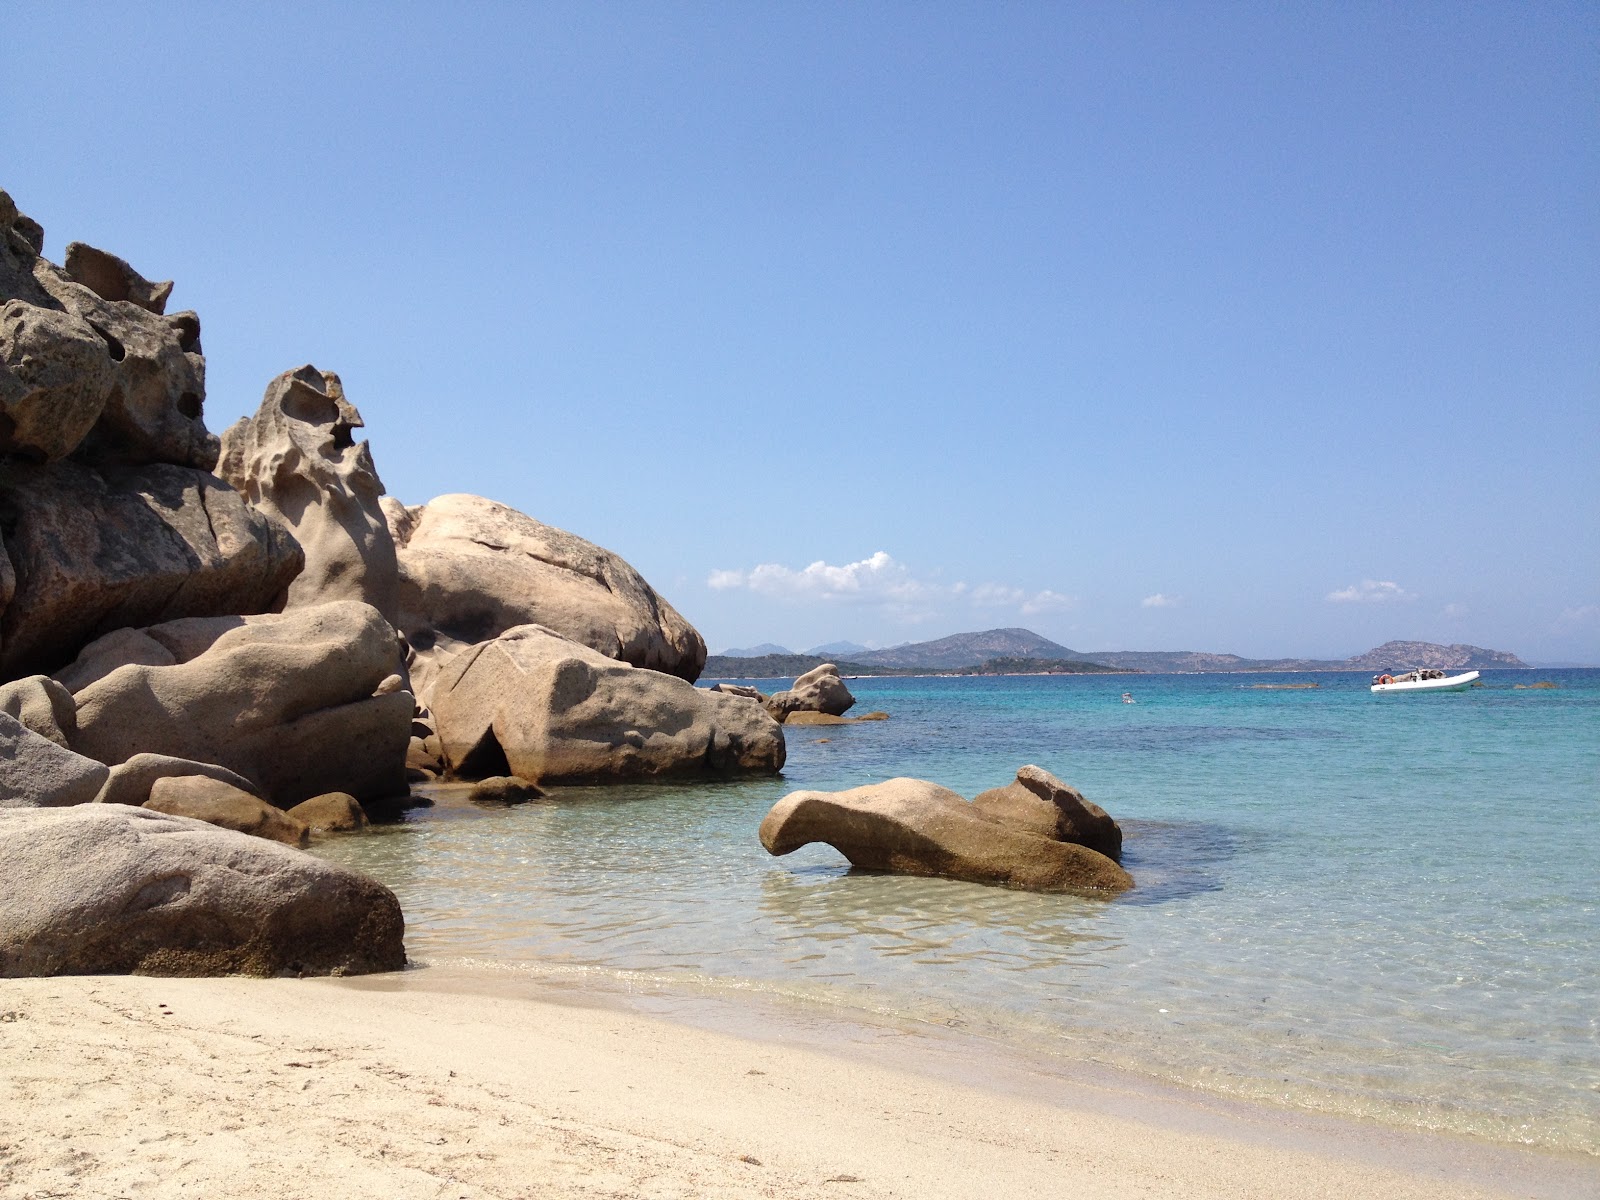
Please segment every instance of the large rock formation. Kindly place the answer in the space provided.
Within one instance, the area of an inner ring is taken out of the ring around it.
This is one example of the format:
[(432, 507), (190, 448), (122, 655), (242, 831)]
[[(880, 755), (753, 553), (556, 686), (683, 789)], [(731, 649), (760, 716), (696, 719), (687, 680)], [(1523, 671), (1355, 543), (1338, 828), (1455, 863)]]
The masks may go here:
[(303, 561), (294, 540), (208, 473), (217, 461), (218, 443), (203, 421), (204, 367), (194, 313), (164, 314), (168, 284), (151, 284), (116, 256), (73, 242), (64, 271), (42, 258), (43, 232), (0, 192), (0, 611), (0, 678), (56, 669), (86, 642), (116, 628), (189, 616), (261, 611), (274, 605)]
[(855, 699), (841, 677), (835, 664), (823, 663), (799, 676), (790, 689), (780, 691), (766, 698), (763, 702), (773, 717), (781, 722), (785, 721), (791, 713), (804, 711), (840, 716), (855, 704)]
[(183, 818), (121, 806), (95, 805), (64, 810), (0, 810), (0, 937), (0, 977), (117, 973), (192, 975), (354, 974), (398, 969), (405, 964), (402, 912), (392, 892), (373, 880), (294, 849)]
[(701, 636), (630, 565), (614, 554), (563, 530), (548, 526), (502, 504), (472, 495), (446, 495), (413, 509), (385, 499), (384, 506), (397, 547), (401, 580), (399, 626), (420, 657), (412, 666), (419, 696), (428, 704), (432, 672), (451, 653), (494, 638), (517, 626), (537, 624), (613, 659), (694, 681), (703, 667), (707, 650)]
[(763, 846), (774, 855), (785, 855), (813, 842), (825, 842), (840, 851), (856, 867), (884, 872), (940, 877), (1040, 891), (1085, 891), (1115, 893), (1134, 886), (1131, 877), (1111, 859), (1092, 849), (1041, 834), (1035, 826), (1013, 824), (980, 810), (953, 791), (927, 781), (901, 778), (838, 792), (799, 791), (780, 800), (762, 821), (759, 834)]
[(1116, 861), (1121, 859), (1122, 835), (1120, 826), (1101, 808), (1080, 793), (1037, 765), (1020, 767), (1014, 782), (1004, 787), (985, 791), (974, 798), (973, 806), (981, 814), (994, 820), (1056, 840), (1084, 845)]
[[(271, 803), (286, 808), (324, 792), (343, 791), (365, 800), (405, 792), (404, 767), (414, 704), (409, 692), (373, 693), (391, 684), (397, 645), (395, 632), (369, 605), (345, 602), (269, 615), (176, 621), (138, 631), (144, 642), (122, 634), (90, 646), (62, 677), (75, 691), (78, 727), (73, 749), (111, 766), (145, 752), (222, 765), (251, 781)], [(153, 653), (136, 654), (122, 666), (118, 661), (129, 645), (163, 650), (171, 659), (166, 665), (147, 665)]]
[(379, 501), (384, 491), (366, 442), (354, 442), (351, 432), (365, 425), (358, 411), (346, 400), (339, 377), (307, 365), (274, 378), (255, 416), (240, 419), (223, 434), (218, 474), (260, 510), (279, 520), (290, 530), (305, 552), (305, 567), (287, 589), (288, 608), (337, 600), (361, 600), (373, 606), (392, 624), (397, 620), (398, 575), (394, 542)]
[(0, 467), (0, 526), (8, 559), (15, 569), (14, 593), (0, 618), (0, 677), (53, 671), (69, 661), (89, 641), (118, 629), (188, 617), (261, 612), (274, 605), (304, 561), (299, 547), (278, 524), (249, 507), (234, 490), (202, 471), (169, 465), (94, 469), (71, 461), (37, 467), (13, 462)]
[(151, 285), (116, 257), (78, 244), (69, 247), (67, 271), (42, 258), (43, 230), (19, 213), (10, 197), (0, 191), (0, 452), (48, 462), (74, 454), (87, 462), (174, 463), (208, 471), (215, 465), (219, 442), (203, 425), (204, 369), (198, 316), (191, 312), (164, 314), (168, 284)]
[(777, 772), (785, 760), (782, 730), (755, 702), (699, 688), (675, 677), (626, 665), (538, 626), (522, 626), (461, 653), (444, 664), (433, 690), (432, 706), (445, 758), (454, 772), (467, 778), (511, 774), (530, 781), (601, 781), (679, 775)]

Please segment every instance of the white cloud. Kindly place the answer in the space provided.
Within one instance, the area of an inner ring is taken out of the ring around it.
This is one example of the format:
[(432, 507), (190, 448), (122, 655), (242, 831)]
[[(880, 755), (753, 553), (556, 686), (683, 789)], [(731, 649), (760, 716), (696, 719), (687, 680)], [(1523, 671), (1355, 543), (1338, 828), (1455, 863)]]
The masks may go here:
[(875, 605), (918, 619), (932, 616), (936, 607), (956, 604), (976, 609), (1012, 609), (1029, 616), (1065, 610), (1076, 605), (1075, 597), (1049, 589), (1031, 593), (1022, 588), (990, 581), (972, 586), (962, 581), (948, 582), (915, 576), (907, 566), (881, 550), (864, 559), (837, 566), (820, 560), (798, 569), (770, 562), (745, 570), (714, 569), (707, 577), (707, 585), (714, 590), (744, 589), (771, 598), (795, 601)]
[(1179, 597), (1158, 593), (1145, 597), (1141, 602), (1141, 606), (1147, 608), (1168, 608), (1177, 606), (1180, 601)]
[(1467, 616), (1470, 610), (1463, 604), (1453, 602), (1445, 605), (1442, 611), (1444, 617), (1448, 620), (1459, 620)]
[(1593, 604), (1564, 608), (1557, 620), (1558, 626), (1568, 627), (1586, 625), (1600, 621), (1600, 605)]
[(1329, 602), (1342, 603), (1379, 603), (1411, 600), (1416, 598), (1413, 594), (1406, 591), (1393, 581), (1369, 580), (1329, 593), (1326, 598)]
[(1074, 607), (1078, 601), (1075, 597), (1046, 589), (1021, 602), (1020, 611), (1025, 615), (1035, 615), (1050, 612), (1063, 611)]

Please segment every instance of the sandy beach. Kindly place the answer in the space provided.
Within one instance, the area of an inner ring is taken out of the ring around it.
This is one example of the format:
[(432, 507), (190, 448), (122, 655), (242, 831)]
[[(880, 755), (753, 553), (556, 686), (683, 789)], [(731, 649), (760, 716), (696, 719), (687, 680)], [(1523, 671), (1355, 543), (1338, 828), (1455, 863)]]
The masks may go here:
[(149, 1196), (463, 1198), (569, 1196), (666, 1197), (1382, 1197), (1573, 1196), (1600, 1194), (1600, 1165), (1591, 1160), (1227, 1103), (1014, 1057), (932, 1029), (844, 1024), (829, 1016), (660, 995), (630, 997), (485, 971), (427, 968), (359, 979), (279, 980), (74, 977), (0, 982), (0, 1195), (22, 1198)]

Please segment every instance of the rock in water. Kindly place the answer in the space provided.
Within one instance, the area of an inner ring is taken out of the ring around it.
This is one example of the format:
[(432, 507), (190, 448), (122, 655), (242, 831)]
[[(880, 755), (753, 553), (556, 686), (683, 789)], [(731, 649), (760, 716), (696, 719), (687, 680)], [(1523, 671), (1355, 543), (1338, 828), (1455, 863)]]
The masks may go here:
[(127, 626), (144, 625), (185, 617), (263, 612), (273, 605), (302, 566), (301, 549), (280, 525), (249, 507), (238, 493), (203, 471), (169, 465), (94, 470), (72, 461), (42, 466), (10, 463), (0, 467), (0, 527), (5, 528), (5, 550), (15, 570), (15, 591), (0, 620), (0, 674), (9, 676), (60, 669), (90, 640)]
[(305, 552), (305, 568), (288, 587), (287, 606), (294, 607), (340, 600), (361, 600), (373, 606), (392, 624), (397, 620), (398, 572), (394, 542), (379, 501), (384, 491), (366, 442), (353, 442), (352, 431), (365, 425), (358, 411), (347, 401), (338, 376), (306, 365), (273, 379), (255, 416), (240, 419), (223, 434), (218, 474), (259, 509), (288, 527)]
[(0, 932), (0, 977), (119, 973), (197, 976), (201, 975), (356, 974), (400, 969), (405, 963), (402, 913), (393, 893), (372, 879), (291, 848), (183, 818), (122, 806), (97, 805), (61, 810), (0, 810)]
[[(537, 624), (613, 659), (694, 681), (704, 666), (707, 648), (697, 631), (628, 564), (614, 553), (492, 501), (472, 495), (446, 495), (413, 509), (386, 500), (384, 506), (397, 546), (400, 574), (400, 628), (422, 656), (436, 655), (436, 647), (453, 651), (492, 639), (517, 626)], [(413, 678), (426, 705), (432, 673), (413, 666)]]
[(459, 654), (445, 664), (433, 689), (433, 712), (445, 759), (454, 772), (466, 778), (513, 775), (529, 781), (603, 781), (702, 774), (774, 773), (783, 766), (785, 747), (781, 728), (757, 705), (744, 698), (696, 688), (682, 679), (618, 662), (540, 626), (522, 626)]
[(835, 664), (825, 662), (798, 677), (791, 688), (774, 694), (764, 701), (769, 712), (780, 722), (785, 721), (791, 713), (799, 711), (816, 712), (839, 717), (855, 704), (855, 699), (842, 679)]
[(901, 874), (933, 876), (1040, 891), (1091, 891), (1114, 893), (1133, 887), (1133, 880), (1120, 866), (1099, 852), (1006, 824), (984, 815), (958, 794), (933, 782), (899, 777), (882, 783), (838, 792), (800, 791), (780, 799), (761, 823), (759, 836), (768, 853), (782, 856), (818, 840), (834, 846), (856, 867)]
[(973, 805), (981, 814), (1015, 827), (1033, 830), (1044, 836), (1089, 847), (1114, 860), (1120, 861), (1122, 842), (1121, 827), (1101, 808), (1042, 768), (1030, 765), (1020, 768), (1013, 784), (983, 792), (973, 799)]
[(76, 693), (78, 730), (73, 749), (111, 766), (145, 752), (221, 765), (251, 781), (272, 804), (285, 808), (322, 793), (341, 790), (364, 800), (405, 793), (405, 762), (414, 703), (405, 690), (372, 695), (393, 670), (396, 648), (395, 631), (368, 605), (344, 602), (268, 615), (176, 621), (141, 631), (174, 655), (171, 666), (126, 665), (105, 673)]
[(332, 792), (313, 797), (289, 809), (286, 815), (305, 825), (314, 833), (351, 832), (365, 828), (370, 824), (366, 814), (354, 797), (342, 792)]

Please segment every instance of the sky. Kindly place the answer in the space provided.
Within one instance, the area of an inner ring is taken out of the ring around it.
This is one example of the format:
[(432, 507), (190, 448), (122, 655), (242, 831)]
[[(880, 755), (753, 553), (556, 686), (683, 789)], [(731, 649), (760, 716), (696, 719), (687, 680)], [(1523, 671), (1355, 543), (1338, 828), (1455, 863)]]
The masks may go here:
[(1307, 4), (1041, 3), (104, 5), (12, 0), (0, 45), (0, 185), (45, 229), (47, 258), (79, 239), (119, 254), (201, 315), (213, 430), (254, 411), (270, 378), (305, 361), (341, 375), (389, 492), (410, 504), (462, 490), (492, 497), (622, 554), (720, 649), (763, 642), (889, 644), (1022, 625), (1076, 650), (1149, 649), (1343, 657), (1396, 637), (1491, 646), (1537, 662), (1600, 662), (1600, 8), (1590, 3)]

